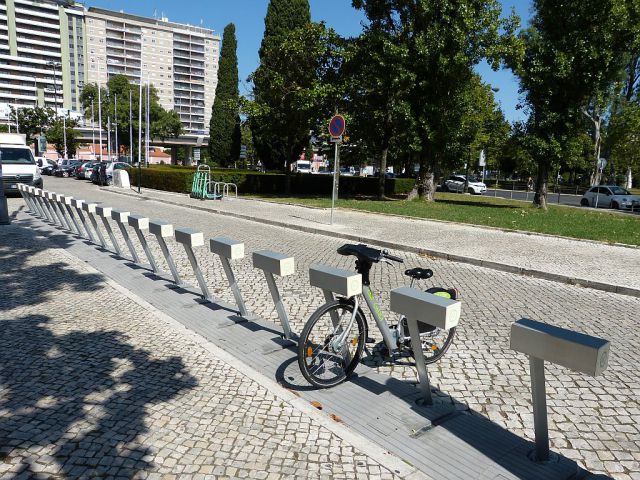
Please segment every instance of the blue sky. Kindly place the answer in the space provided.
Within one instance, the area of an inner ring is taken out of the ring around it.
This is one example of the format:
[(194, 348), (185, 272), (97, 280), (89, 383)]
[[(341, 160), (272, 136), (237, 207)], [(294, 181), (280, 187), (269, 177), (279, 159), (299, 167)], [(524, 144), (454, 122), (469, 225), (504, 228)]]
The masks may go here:
[[(246, 78), (256, 68), (258, 60), (257, 52), (261, 41), (264, 29), (264, 18), (269, 0), (137, 0), (85, 0), (86, 7), (95, 6), (144, 16), (165, 15), (171, 21), (201, 25), (210, 28), (221, 34), (226, 24), (235, 22), (238, 41), (239, 72), (241, 81), (240, 89), (242, 94), (247, 92)], [(310, 0), (313, 21), (324, 21), (343, 36), (356, 36), (361, 30), (361, 24), (365, 17), (352, 8), (350, 0)], [(507, 69), (495, 73), (486, 65), (481, 65), (477, 67), (484, 80), (500, 90), (495, 95), (509, 121), (524, 119), (524, 114), (516, 109), (518, 100), (517, 81)], [(530, 15), (531, 0), (501, 0), (505, 12), (513, 8), (526, 24)]]

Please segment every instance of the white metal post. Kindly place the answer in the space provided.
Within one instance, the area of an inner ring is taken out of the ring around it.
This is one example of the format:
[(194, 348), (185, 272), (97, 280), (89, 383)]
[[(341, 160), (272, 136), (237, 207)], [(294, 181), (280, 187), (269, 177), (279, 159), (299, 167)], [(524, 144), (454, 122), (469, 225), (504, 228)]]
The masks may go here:
[(99, 117), (98, 121), (99, 125), (99, 143), (100, 141), (99, 150), (99, 155), (100, 161), (103, 161), (102, 134), (102, 128), (101, 105), (101, 88), (99, 82), (98, 84), (98, 109)]

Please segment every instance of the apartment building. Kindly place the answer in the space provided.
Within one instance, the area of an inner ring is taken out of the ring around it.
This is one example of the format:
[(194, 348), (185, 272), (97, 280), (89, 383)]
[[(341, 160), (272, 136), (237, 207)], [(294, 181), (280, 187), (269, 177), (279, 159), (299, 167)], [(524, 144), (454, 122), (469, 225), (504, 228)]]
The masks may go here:
[(149, 82), (155, 86), (162, 106), (166, 109), (173, 109), (179, 114), (187, 134), (207, 134), (216, 87), (220, 40), (210, 29), (169, 22), (166, 18), (157, 19), (142, 17), (125, 13), (91, 7), (85, 12), (86, 40), (88, 56), (86, 65), (87, 82), (105, 84), (111, 76), (119, 74), (125, 75), (134, 83)]
[(8, 106), (19, 107), (48, 106), (54, 108), (72, 110), (80, 110), (79, 96), (84, 80), (85, 63), (84, 50), (84, 8), (69, 1), (35, 0), (0, 0), (0, 107), (4, 117), (9, 110)]
[(211, 29), (170, 22), (165, 18), (155, 19), (92, 7), (87, 8), (79, 3), (65, 0), (0, 0), (0, 121), (8, 118), (9, 107), (32, 107), (37, 105), (81, 112), (80, 97), (83, 86), (87, 83), (106, 84), (109, 78), (118, 74), (126, 75), (134, 84), (148, 81), (156, 87), (162, 107), (177, 111), (188, 134), (207, 134), (216, 89), (220, 39)]

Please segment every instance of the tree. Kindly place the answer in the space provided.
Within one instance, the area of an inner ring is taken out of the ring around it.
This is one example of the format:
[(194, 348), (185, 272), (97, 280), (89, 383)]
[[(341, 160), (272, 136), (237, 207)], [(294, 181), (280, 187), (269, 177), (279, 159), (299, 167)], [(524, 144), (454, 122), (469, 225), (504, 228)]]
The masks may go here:
[[(115, 75), (109, 79), (106, 87), (101, 87), (100, 96), (102, 111), (102, 128), (106, 129), (110, 119), (112, 131), (117, 129), (118, 141), (121, 145), (131, 145), (130, 133), (130, 110), (129, 99), (131, 93), (131, 124), (133, 128), (133, 137), (134, 152), (138, 132), (140, 127), (138, 113), (140, 97), (139, 85), (131, 84), (125, 75)], [(184, 128), (177, 112), (165, 110), (160, 104), (156, 88), (151, 84), (150, 89), (150, 129), (151, 137), (163, 139), (179, 136), (184, 132)], [(91, 106), (93, 101), (93, 107), (94, 121), (98, 123), (98, 88), (96, 84), (87, 84), (83, 89), (80, 100), (85, 110), (85, 117), (91, 118)], [(147, 86), (143, 85), (142, 93), (143, 103), (143, 128), (145, 128), (145, 121)], [(117, 98), (117, 111), (116, 108), (116, 96)]]
[(16, 111), (12, 106), (9, 121), (11, 125), (15, 125), (17, 116), (20, 134), (26, 134), (26, 138), (27, 144), (32, 143), (36, 136), (46, 131), (55, 119), (55, 111), (51, 108), (38, 106), (33, 108), (21, 108)]
[(224, 30), (218, 73), (218, 80), (210, 123), (210, 134), (209, 147), (212, 161), (227, 166), (238, 160), (240, 152), (240, 145), (241, 139), (239, 109), (238, 66), (236, 49), (237, 45), (235, 33), (235, 24), (229, 23)]
[(77, 149), (78, 143), (76, 131), (73, 129), (78, 126), (77, 121), (67, 118), (64, 122), (62, 118), (55, 118), (46, 131), (47, 141), (53, 144), (56, 150), (61, 156), (64, 155), (65, 141), (65, 123), (66, 125), (66, 139), (67, 157), (74, 157)]
[[(327, 130), (326, 122), (342, 97), (338, 73), (342, 63), (342, 41), (334, 31), (326, 28), (324, 24), (311, 23), (290, 32), (281, 43), (270, 45), (269, 69), (261, 65), (251, 77), (258, 92), (253, 101), (245, 103), (245, 109), (251, 120), (251, 128), (258, 153), (264, 164), (269, 168), (285, 168), (286, 174), (290, 173), (289, 165), (297, 159), (307, 146), (312, 134)], [(268, 152), (264, 149), (268, 139)]]
[(342, 75), (348, 79), (346, 88), (347, 92), (348, 110), (352, 112), (350, 126), (350, 137), (359, 139), (359, 146), (370, 150), (378, 160), (379, 172), (378, 198), (384, 198), (388, 154), (395, 136), (400, 132), (412, 131), (409, 106), (404, 99), (409, 86), (406, 81), (407, 76), (400, 73), (398, 60), (408, 55), (407, 44), (393, 25), (381, 21), (368, 25), (362, 34), (351, 43), (347, 50), (345, 63)]
[(635, 102), (629, 102), (624, 105), (616, 116), (612, 117), (607, 131), (608, 135), (608, 141), (611, 154), (610, 160), (618, 165), (619, 169), (625, 172), (626, 182), (627, 189), (632, 187), (633, 172), (637, 174), (640, 170), (640, 105)]
[(473, 67), (483, 59), (491, 59), (493, 68), (498, 68), (502, 60), (508, 56), (517, 56), (520, 50), (513, 34), (518, 23), (514, 15), (504, 20), (500, 18), (501, 10), (497, 0), (444, 0), (436, 2), (428, 0), (353, 0), (354, 7), (362, 9), (371, 23), (383, 25), (385, 30), (394, 30), (408, 45), (408, 54), (399, 60), (398, 70), (405, 78), (405, 82), (411, 86), (406, 97), (416, 129), (419, 153), (420, 172), (412, 195), (432, 201), (435, 190), (434, 173), (451, 157), (450, 138), (458, 133), (464, 120), (465, 104), (469, 102), (464, 96), (473, 78)]
[[(251, 129), (257, 154), (267, 168), (283, 168), (286, 162), (287, 152), (293, 150), (294, 146), (288, 145), (289, 140), (283, 141), (281, 137), (286, 131), (278, 131), (277, 128), (282, 126), (282, 122), (276, 126), (268, 116), (287, 115), (285, 103), (278, 96), (280, 87), (276, 88), (272, 85), (272, 81), (277, 81), (281, 86), (285, 77), (303, 81), (306, 74), (296, 63), (283, 64), (280, 57), (283, 44), (291, 33), (298, 28), (307, 26), (312, 22), (308, 0), (270, 0), (265, 18), (265, 31), (259, 52), (260, 64), (249, 80), (253, 82), (253, 102), (250, 117)], [(303, 140), (295, 138), (294, 134), (289, 136), (296, 143), (307, 143)], [(288, 74), (290, 69), (303, 78)], [(296, 123), (292, 118), (291, 123)]]
[[(559, 3), (552, 0), (534, 0), (535, 14), (528, 29), (521, 34), (525, 47), (525, 55), (523, 61), (512, 65), (520, 80), (520, 85), (529, 114), (528, 130), (531, 136), (531, 153), (538, 165), (538, 174), (534, 204), (546, 209), (547, 182), (551, 164), (560, 162), (565, 142), (574, 135), (584, 110), (591, 99), (600, 98), (608, 89), (622, 67), (624, 47), (628, 42), (628, 34), (625, 30), (626, 11), (623, 2), (616, 0), (570, 0)], [(599, 112), (594, 108), (590, 117), (599, 125)]]

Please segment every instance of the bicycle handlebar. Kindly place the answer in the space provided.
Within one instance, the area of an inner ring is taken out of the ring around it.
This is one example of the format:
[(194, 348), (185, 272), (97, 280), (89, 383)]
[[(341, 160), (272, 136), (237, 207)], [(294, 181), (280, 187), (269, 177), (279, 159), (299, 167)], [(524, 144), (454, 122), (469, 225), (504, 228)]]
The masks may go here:
[(382, 256), (387, 259), (400, 263), (404, 263), (404, 260), (401, 258), (397, 256), (392, 255), (388, 253), (388, 250), (383, 250), (382, 252)]

